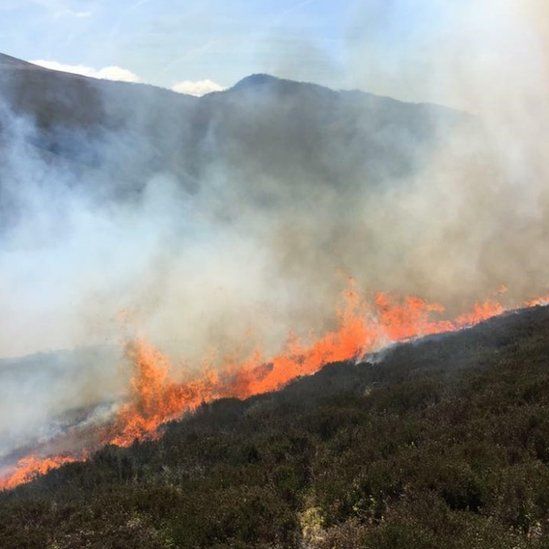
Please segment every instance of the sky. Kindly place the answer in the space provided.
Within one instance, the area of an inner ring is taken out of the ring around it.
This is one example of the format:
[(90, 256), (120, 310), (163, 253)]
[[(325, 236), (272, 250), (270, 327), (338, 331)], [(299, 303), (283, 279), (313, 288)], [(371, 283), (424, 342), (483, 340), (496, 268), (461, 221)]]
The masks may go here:
[[(336, 89), (358, 89), (407, 101), (439, 103), (475, 112), (487, 106), (478, 104), (478, 88), (507, 88), (509, 82), (523, 82), (527, 88), (537, 79), (543, 60), (536, 52), (544, 51), (549, 34), (548, 11), (544, 0), (355, 0), (0, 0), (0, 51), (47, 67), (68, 70), (98, 77), (143, 82), (197, 95), (229, 87), (249, 74), (262, 73), (321, 84)], [(463, 90), (463, 84), (476, 91)]]
[(111, 75), (122, 74), (123, 80), (137, 80), (169, 88), (185, 82), (209, 82), (220, 87), (230, 86), (249, 74), (263, 72), (318, 82), (337, 87), (343, 82), (340, 65), (353, 2), (322, 0), (266, 0), (250, 2), (246, 0), (81, 0), (0, 0), (0, 51), (30, 61), (48, 61), (54, 69), (64, 65), (79, 66), (84, 74), (94, 75), (103, 69), (115, 67), (123, 69), (125, 73), (111, 71)]

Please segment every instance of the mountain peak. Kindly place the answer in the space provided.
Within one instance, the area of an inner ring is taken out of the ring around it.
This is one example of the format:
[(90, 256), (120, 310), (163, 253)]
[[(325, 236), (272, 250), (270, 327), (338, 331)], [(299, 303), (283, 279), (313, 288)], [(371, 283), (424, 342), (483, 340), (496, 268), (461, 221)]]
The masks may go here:
[(260, 73), (256, 73), (243, 78), (234, 85), (232, 89), (236, 89), (253, 88), (262, 86), (271, 85), (281, 82), (281, 79), (268, 74)]
[(235, 84), (229, 91), (246, 92), (257, 92), (261, 93), (266, 91), (284, 95), (302, 92), (306, 92), (325, 95), (331, 95), (337, 92), (323, 86), (311, 83), (296, 81), (277, 77), (267, 74), (259, 73), (253, 74), (244, 78)]

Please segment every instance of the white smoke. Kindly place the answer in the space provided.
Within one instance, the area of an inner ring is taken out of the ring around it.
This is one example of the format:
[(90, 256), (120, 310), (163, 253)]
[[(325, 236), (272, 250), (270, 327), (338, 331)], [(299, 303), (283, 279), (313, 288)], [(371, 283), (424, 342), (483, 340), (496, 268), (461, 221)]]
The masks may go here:
[[(512, 304), (547, 291), (549, 284), (549, 229), (547, 59), (547, 33), (540, 16), (547, 10), (541, 2), (491, 1), (482, 4), (409, 1), (362, 3), (365, 22), (360, 33), (350, 32), (350, 63), (358, 85), (387, 95), (399, 90), (403, 99), (446, 102), (475, 114), (450, 124), (455, 114), (422, 106), (410, 107), (371, 98), (352, 111), (326, 112), (329, 93), (315, 89), (300, 103), (289, 86), (278, 96), (269, 88), (251, 92), (243, 88), (197, 99), (170, 94), (168, 110), (162, 110), (159, 98), (144, 91), (129, 101), (116, 89), (103, 89), (97, 113), (106, 117), (99, 130), (58, 128), (61, 143), (78, 151), (76, 164), (69, 164), (42, 144), (42, 124), (3, 108), (1, 170), (3, 220), (0, 244), (0, 293), (3, 307), (0, 354), (6, 356), (84, 346), (116, 348), (128, 333), (141, 332), (195, 367), (213, 351), (245, 354), (259, 343), (269, 351), (277, 349), (292, 329), (303, 335), (331, 327), (338, 294), (351, 274), (366, 291), (388, 290), (401, 294), (415, 293), (461, 310), (506, 283)], [(67, 409), (113, 399), (125, 387), (115, 351), (112, 359), (101, 357), (98, 369), (87, 368), (80, 384), (67, 374), (65, 382), (49, 384), (47, 398), (32, 381), (0, 385), (0, 439), (6, 453), (18, 443), (12, 424), (26, 437), (44, 430), (6, 392), (18, 389), (37, 415), (52, 417)], [(391, 121), (417, 117), (433, 122), (435, 140), (420, 140), (405, 123), (395, 128)], [(410, 36), (399, 37), (398, 30), (410, 9), (421, 22)], [(375, 33), (405, 42), (381, 50)], [(31, 380), (41, 366), (35, 360)], [(350, 136), (333, 142), (330, 135)], [(217, 95), (228, 102), (219, 107)]]

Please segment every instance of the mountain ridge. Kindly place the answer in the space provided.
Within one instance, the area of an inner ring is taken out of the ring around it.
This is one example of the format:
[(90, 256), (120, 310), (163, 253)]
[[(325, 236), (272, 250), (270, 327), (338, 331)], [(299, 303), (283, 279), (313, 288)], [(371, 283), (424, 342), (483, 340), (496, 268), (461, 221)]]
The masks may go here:
[[(432, 148), (457, 125), (470, 122), (467, 115), (442, 107), (410, 104), (357, 91), (341, 92), (313, 84), (295, 82), (266, 75), (250, 75), (227, 90), (196, 98), (149, 85), (94, 79), (46, 69), (19, 70), (19, 61), (9, 57), (8, 62), (0, 63), (0, 93), (3, 109), (0, 113), (0, 136), (12, 127), (24, 128), (23, 139), (36, 149), (47, 164), (55, 163), (89, 191), (97, 187), (97, 179), (106, 179), (101, 186), (101, 195), (132, 196), (144, 188), (146, 181), (159, 172), (174, 177), (185, 191), (193, 193), (213, 171), (221, 170), (228, 179), (245, 181), (260, 178), (268, 185), (277, 180), (280, 190), (319, 184), (349, 189), (365, 186), (364, 173), (368, 174), (367, 184), (373, 187), (389, 180), (396, 181), (415, 173)], [(328, 160), (337, 154), (340, 159), (336, 164)], [(24, 123), (11, 123), (19, 116)], [(34, 66), (21, 61), (25, 69)]]
[(332, 92), (365, 96), (412, 105), (418, 105), (443, 109), (455, 113), (466, 114), (454, 108), (439, 104), (427, 102), (407, 102), (388, 96), (384, 96), (357, 89), (337, 89), (312, 82), (294, 80), (265, 73), (253, 73), (240, 79), (234, 84), (222, 90), (210, 92), (200, 97), (196, 97), (192, 95), (174, 91), (168, 88), (154, 84), (142, 82), (130, 82), (102, 79), (56, 69), (52, 69), (12, 56), (0, 52), (0, 68), (13, 68), (42, 71), (87, 80), (98, 81), (109, 84), (119, 85), (123, 87), (147, 87), (198, 100), (206, 96), (214, 94), (223, 94), (249, 88), (271, 86), (278, 84), (290, 84), (296, 86), (305, 86)]

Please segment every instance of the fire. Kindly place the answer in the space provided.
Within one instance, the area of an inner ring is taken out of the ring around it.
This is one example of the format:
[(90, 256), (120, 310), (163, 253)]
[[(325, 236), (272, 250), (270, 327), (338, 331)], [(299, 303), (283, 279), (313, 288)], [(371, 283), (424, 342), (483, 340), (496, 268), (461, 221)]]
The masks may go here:
[(31, 455), (22, 458), (18, 461), (14, 472), (0, 480), (0, 490), (8, 490), (25, 483), (29, 482), (38, 475), (42, 475), (67, 463), (77, 461), (77, 457), (66, 456), (42, 457)]
[(499, 303), (495, 301), (487, 301), (475, 304), (471, 311), (458, 317), (455, 323), (456, 328), (460, 328), (476, 324), (493, 317), (501, 314), (505, 311), (504, 307)]
[(136, 369), (132, 384), (130, 401), (121, 407), (113, 423), (107, 430), (104, 442), (121, 446), (128, 446), (137, 438), (155, 438), (159, 425), (182, 415), (185, 411), (194, 409), (203, 401), (215, 398), (218, 384), (214, 375), (208, 373), (199, 379), (185, 383), (177, 383), (168, 376), (171, 366), (167, 358), (158, 350), (144, 340), (136, 340), (128, 345), (127, 354)]
[[(128, 401), (120, 407), (113, 421), (105, 427), (100, 439), (101, 443), (128, 447), (134, 440), (158, 437), (161, 425), (194, 410), (203, 403), (224, 397), (243, 398), (279, 389), (294, 379), (315, 373), (326, 363), (357, 358), (391, 343), (416, 337), (452, 331), (471, 326), (502, 313), (506, 310), (499, 302), (491, 300), (475, 304), (470, 311), (451, 320), (441, 318), (445, 310), (441, 304), (430, 303), (418, 297), (408, 297), (400, 301), (387, 294), (379, 293), (370, 305), (363, 299), (353, 281), (344, 293), (342, 306), (337, 313), (337, 327), (315, 340), (304, 342), (294, 336), (290, 337), (284, 349), (276, 356), (266, 357), (257, 349), (245, 361), (228, 360), (218, 368), (205, 367), (200, 377), (180, 382), (171, 377), (173, 366), (164, 354), (144, 340), (133, 341), (127, 347), (127, 356), (135, 368)], [(82, 450), (79, 456), (40, 457), (32, 455), (21, 459), (16, 465), (12, 473), (0, 481), (0, 490), (13, 488), (66, 463), (85, 458), (94, 448)], [(548, 304), (549, 295), (526, 303), (525, 306)]]
[(539, 297), (529, 301), (526, 304), (527, 307), (544, 306), (549, 305), (549, 293), (548, 295), (542, 296)]

